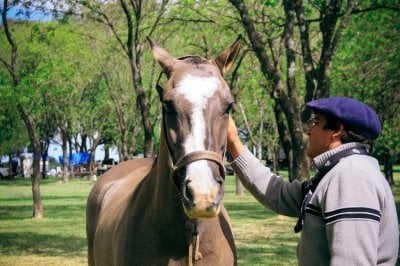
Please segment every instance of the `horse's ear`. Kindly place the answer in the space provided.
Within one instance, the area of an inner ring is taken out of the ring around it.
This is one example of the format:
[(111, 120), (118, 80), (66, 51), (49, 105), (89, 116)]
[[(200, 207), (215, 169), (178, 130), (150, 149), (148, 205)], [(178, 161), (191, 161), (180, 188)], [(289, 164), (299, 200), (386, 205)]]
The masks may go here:
[(239, 35), (235, 42), (218, 56), (214, 59), (214, 61), (220, 69), (222, 74), (223, 75), (224, 75), (229, 71), (236, 59), (240, 51), (241, 47), (241, 41), (242, 35)]
[(160, 64), (163, 69), (164, 72), (169, 76), (171, 71), (172, 71), (174, 65), (177, 61), (178, 60), (173, 57), (166, 51), (158, 45), (151, 40), (149, 36), (146, 36), (147, 40), (148, 40), (154, 57), (156, 61)]

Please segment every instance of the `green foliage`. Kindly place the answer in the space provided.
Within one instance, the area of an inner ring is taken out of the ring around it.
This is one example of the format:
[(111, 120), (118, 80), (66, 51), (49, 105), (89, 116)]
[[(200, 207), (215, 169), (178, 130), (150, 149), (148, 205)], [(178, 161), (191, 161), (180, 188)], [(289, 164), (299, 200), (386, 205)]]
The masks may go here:
[[(380, 136), (377, 140), (375, 149), (378, 156), (390, 156), (392, 161), (395, 162), (399, 156), (398, 152), (400, 149), (400, 120), (398, 114), (400, 106), (400, 81), (399, 76), (400, 72), (400, 17), (390, 10), (381, 10), (379, 11), (366, 13), (361, 15), (354, 16), (351, 23), (343, 36), (342, 44), (337, 54), (332, 75), (332, 90), (333, 94), (351, 97), (361, 100), (375, 109), (382, 121), (382, 132)], [(389, 151), (398, 151), (393, 153), (389, 155)]]
[(15, 154), (19, 151), (23, 150), (28, 144), (28, 137), (25, 130), (22, 121), (19, 116), (14, 103), (12, 95), (12, 91), (9, 86), (9, 82), (2, 72), (0, 72), (0, 137), (0, 154), (6, 155), (7, 154)]
[[(62, 20), (44, 23), (30, 22), (12, 22), (13, 32), (19, 45), (21, 83), (15, 94), (11, 91), (9, 75), (4, 67), (0, 65), (0, 87), (2, 99), (11, 105), (7, 112), (13, 113), (6, 118), (5, 104), (0, 109), (0, 122), (10, 125), (8, 121), (17, 119), (16, 111), (12, 108), (18, 100), (36, 117), (40, 128), (47, 128), (49, 120), (57, 124), (69, 123), (74, 134), (104, 130), (104, 139), (119, 145), (122, 135), (116, 109), (120, 108), (131, 139), (135, 130), (142, 127), (129, 65), (121, 46), (127, 44), (127, 34), (125, 18), (118, 2), (80, 1), (80, 6), (75, 11), (82, 11), (82, 17), (65, 16)], [(376, 108), (384, 122), (384, 134), (378, 141), (378, 146), (389, 145), (397, 150), (399, 127), (395, 116), (399, 100), (399, 28), (398, 17), (390, 10), (379, 10), (375, 12), (362, 13), (352, 16), (350, 25), (345, 32), (333, 66), (331, 86), (332, 95), (346, 95), (362, 100)], [(144, 89), (151, 103), (152, 120), (156, 129), (160, 116), (160, 106), (154, 84), (161, 68), (155, 64), (145, 37), (149, 33), (153, 39), (175, 56), (194, 54), (209, 58), (215, 56), (230, 44), (240, 34), (246, 35), (233, 6), (227, 0), (193, 1), (170, 1), (164, 8), (161, 1), (144, 1), (143, 19), (140, 25), (141, 78)], [(241, 104), (246, 114), (252, 136), (257, 140), (261, 119), (267, 126), (268, 134), (263, 134), (267, 141), (276, 140), (272, 103), (268, 88), (268, 80), (261, 74), (260, 67), (245, 37), (242, 49), (247, 51), (232, 90), (238, 97), (237, 105)], [(277, 49), (281, 43), (284, 13), (281, 1), (246, 1), (251, 17), (256, 21), (257, 31), (262, 34), (266, 52), (282, 56), (279, 60), (286, 60), (283, 52)], [(316, 59), (319, 55), (321, 44), (318, 23), (310, 23), (311, 48)], [(305, 3), (305, 15), (312, 20), (318, 19), (319, 10), (324, 1), (310, 1)], [(304, 94), (304, 76), (299, 57), (296, 79), (300, 100)], [(4, 34), (0, 34), (0, 57), (8, 59), (10, 51)], [(105, 22), (103, 14), (108, 16), (116, 32), (121, 38), (120, 44), (110, 29), (100, 22)], [(236, 107), (235, 119), (240, 127), (244, 127), (244, 119)], [(136, 135), (138, 151), (142, 147), (143, 137)], [(282, 80), (285, 81), (286, 65), (281, 63)], [(360, 2), (360, 8), (370, 5), (373, 1)], [(395, 1), (379, 1), (380, 4), (395, 4)], [(159, 18), (158, 25), (153, 26), (164, 9), (166, 13)], [(230, 84), (232, 72), (225, 77)], [(295, 47), (300, 55), (300, 43)], [(3, 143), (8, 137), (1, 137)]]

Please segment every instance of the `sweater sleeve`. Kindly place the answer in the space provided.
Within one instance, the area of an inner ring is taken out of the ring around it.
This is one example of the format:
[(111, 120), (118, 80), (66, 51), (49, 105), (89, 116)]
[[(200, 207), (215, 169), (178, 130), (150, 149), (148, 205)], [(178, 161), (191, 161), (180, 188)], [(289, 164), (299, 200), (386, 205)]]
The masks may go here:
[(359, 168), (353, 167), (348, 167), (336, 172), (335, 178), (332, 178), (326, 191), (324, 209), (324, 218), (326, 226), (327, 238), (331, 256), (331, 265), (376, 265), (378, 248), (379, 226), (381, 215), (381, 202), (379, 189), (373, 186), (370, 178), (370, 174)]
[(255, 157), (252, 154), (246, 147), (244, 152), (231, 164), (235, 172), (245, 187), (260, 203), (278, 213), (284, 215), (295, 217), (299, 215), (300, 211), (302, 195), (302, 184), (297, 180), (290, 182), (285, 181), (279, 176), (273, 173), (270, 168), (266, 167)]

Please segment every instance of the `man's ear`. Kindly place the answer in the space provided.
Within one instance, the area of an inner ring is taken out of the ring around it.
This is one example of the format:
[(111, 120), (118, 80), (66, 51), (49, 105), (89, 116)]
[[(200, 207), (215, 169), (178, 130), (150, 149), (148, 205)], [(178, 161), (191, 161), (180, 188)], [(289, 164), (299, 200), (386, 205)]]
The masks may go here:
[(338, 122), (338, 127), (337, 131), (332, 134), (332, 140), (335, 141), (341, 141), (341, 137), (346, 134), (346, 131), (344, 125), (340, 122)]

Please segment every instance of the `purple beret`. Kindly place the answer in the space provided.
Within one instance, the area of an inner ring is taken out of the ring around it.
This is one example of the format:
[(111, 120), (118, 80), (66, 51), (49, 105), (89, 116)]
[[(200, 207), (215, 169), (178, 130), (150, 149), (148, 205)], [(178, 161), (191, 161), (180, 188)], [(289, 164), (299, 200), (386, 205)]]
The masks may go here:
[(329, 115), (334, 117), (341, 121), (346, 127), (348, 129), (367, 138), (372, 140), (376, 139), (381, 131), (381, 123), (376, 113), (367, 105), (354, 99), (343, 97), (329, 97), (308, 102), (306, 105), (314, 111)]

